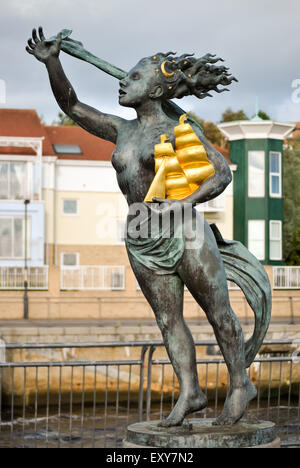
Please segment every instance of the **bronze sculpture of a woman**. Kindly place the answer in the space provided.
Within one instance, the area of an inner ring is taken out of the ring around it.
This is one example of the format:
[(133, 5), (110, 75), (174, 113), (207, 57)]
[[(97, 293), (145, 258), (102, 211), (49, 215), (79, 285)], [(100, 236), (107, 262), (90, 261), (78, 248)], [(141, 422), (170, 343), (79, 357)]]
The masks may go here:
[[(169, 99), (192, 95), (201, 98), (208, 96), (210, 91), (222, 92), (218, 85), (229, 85), (234, 79), (225, 67), (216, 65), (220, 59), (208, 54), (199, 59), (187, 54), (177, 57), (172, 53), (159, 53), (141, 60), (127, 73), (101, 60), (84, 50), (82, 44), (69, 38), (70, 32), (65, 30), (56, 37), (46, 40), (41, 27), (38, 32), (34, 30), (26, 50), (46, 65), (54, 95), (61, 109), (88, 132), (117, 144), (112, 156), (112, 164), (116, 171), (119, 186), (129, 205), (128, 229), (126, 245), (131, 265), (142, 290), (153, 310), (168, 353), (180, 385), (180, 396), (172, 412), (160, 425), (167, 427), (181, 425), (186, 415), (206, 407), (207, 400), (198, 383), (195, 349), (193, 339), (183, 317), (184, 284), (204, 311), (213, 329), (230, 374), (230, 386), (222, 413), (216, 420), (216, 424), (234, 424), (242, 417), (249, 402), (257, 393), (245, 370), (253, 360), (265, 336), (270, 319), (271, 297), (269, 281), (263, 268), (244, 246), (234, 241), (225, 241), (215, 226), (210, 226), (192, 206), (210, 200), (222, 193), (231, 181), (231, 171), (223, 156), (210, 145), (198, 125)], [(119, 104), (136, 109), (137, 119), (129, 120), (103, 113), (79, 101), (75, 92), (64, 72), (59, 59), (60, 50), (92, 63), (120, 80)], [(168, 237), (159, 227), (154, 237), (135, 237), (130, 229), (130, 222), (135, 218), (130, 208), (138, 203), (145, 209), (141, 224), (147, 224), (153, 210), (160, 213), (190, 207), (192, 214), (191, 218), (182, 222), (181, 235), (174, 234), (177, 228), (173, 223)], [(240, 324), (230, 306), (227, 279), (233, 281), (241, 287), (255, 315), (255, 329), (252, 337), (245, 343)], [(187, 248), (187, 238), (197, 224), (198, 219), (203, 230), (203, 240), (193, 248)], [(193, 153), (191, 147), (197, 147)]]

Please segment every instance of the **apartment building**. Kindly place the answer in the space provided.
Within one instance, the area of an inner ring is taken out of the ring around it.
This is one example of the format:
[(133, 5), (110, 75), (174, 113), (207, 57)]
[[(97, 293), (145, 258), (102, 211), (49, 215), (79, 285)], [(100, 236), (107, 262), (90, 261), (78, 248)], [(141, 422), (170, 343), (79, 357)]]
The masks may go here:
[[(114, 145), (89, 134), (77, 126), (45, 126), (40, 123), (37, 113), (33, 110), (0, 109), (0, 319), (23, 318), (24, 279), (28, 278), (29, 296), (29, 319), (88, 318), (139, 318), (152, 317), (152, 313), (141, 292), (129, 264), (124, 244), (124, 230), (127, 211), (127, 204), (117, 185), (116, 176), (110, 162), (110, 158)], [(221, 196), (198, 207), (209, 223), (216, 223), (225, 238), (233, 239), (236, 223), (242, 222), (239, 215), (234, 221), (234, 184), (230, 185)], [(187, 316), (199, 317), (202, 312), (186, 291), (185, 307)], [(232, 289), (231, 294), (237, 301), (237, 313), (243, 313), (245, 306), (239, 291)], [(220, 149), (230, 164), (231, 170), (235, 174), (241, 162), (230, 163), (228, 151)]]

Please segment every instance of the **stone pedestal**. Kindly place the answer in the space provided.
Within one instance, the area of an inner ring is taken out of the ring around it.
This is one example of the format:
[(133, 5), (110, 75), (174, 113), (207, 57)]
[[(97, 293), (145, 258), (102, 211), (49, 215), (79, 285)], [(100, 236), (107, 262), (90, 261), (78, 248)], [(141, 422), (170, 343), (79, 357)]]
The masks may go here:
[(154, 421), (138, 423), (130, 425), (127, 429), (127, 437), (123, 444), (123, 448), (180, 448), (184, 449), (199, 448), (280, 448), (280, 439), (276, 437), (275, 424), (270, 422), (260, 421), (253, 423), (243, 420), (232, 426), (213, 426), (213, 419), (189, 419), (181, 427), (163, 428), (158, 426), (159, 421)]

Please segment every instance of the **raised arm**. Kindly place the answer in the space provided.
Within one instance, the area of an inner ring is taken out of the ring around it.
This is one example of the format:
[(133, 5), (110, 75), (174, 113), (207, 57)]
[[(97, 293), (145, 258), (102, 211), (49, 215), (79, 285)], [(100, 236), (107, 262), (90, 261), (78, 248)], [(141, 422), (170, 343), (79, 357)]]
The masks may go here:
[(49, 76), (51, 86), (53, 93), (60, 108), (79, 125), (89, 132), (97, 136), (115, 143), (120, 126), (125, 122), (119, 117), (103, 113), (79, 101), (73, 88), (65, 74), (59, 59), (61, 40), (61, 36), (52, 44), (46, 43), (42, 28), (40, 26), (39, 31), (39, 36), (34, 28), (32, 32), (32, 38), (28, 40), (28, 45), (26, 49), (29, 54), (33, 55), (46, 66)]

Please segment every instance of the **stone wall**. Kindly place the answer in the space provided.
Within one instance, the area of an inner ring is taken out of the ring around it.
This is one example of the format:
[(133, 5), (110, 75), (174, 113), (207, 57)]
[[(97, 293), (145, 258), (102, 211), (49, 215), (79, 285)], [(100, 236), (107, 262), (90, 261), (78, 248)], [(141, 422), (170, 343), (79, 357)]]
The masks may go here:
[[(58, 291), (34, 291), (29, 292), (29, 320), (70, 320), (133, 319), (140, 320), (153, 318), (153, 312), (140, 291), (133, 292), (126, 289), (126, 291)], [(300, 318), (300, 291), (273, 291), (272, 318), (284, 318), (289, 322), (292, 316)], [(0, 320), (23, 320), (23, 291), (2, 291), (0, 295)], [(230, 291), (230, 299), (232, 307), (237, 316), (241, 318), (252, 318), (254, 314), (240, 291)], [(206, 316), (188, 292), (185, 292), (185, 300), (184, 311), (187, 318), (200, 319)]]
[[(60, 252), (80, 252), (80, 263), (86, 265), (125, 265), (125, 290), (99, 291), (95, 290), (85, 291), (61, 291), (60, 286), (60, 266), (49, 265), (49, 287), (47, 291), (29, 291), (29, 319), (34, 320), (74, 320), (91, 319), (95, 320), (102, 319), (135, 319), (139, 320), (153, 318), (153, 313), (141, 291), (137, 290), (137, 283), (129, 263), (124, 246), (99, 246), (94, 248), (83, 246), (69, 246), (59, 245), (57, 257), (60, 261)], [(272, 316), (289, 319), (292, 314), (296, 317), (300, 317), (300, 290), (273, 290), (273, 299)], [(23, 320), (23, 291), (0, 291), (0, 320)], [(251, 318), (253, 314), (241, 291), (230, 290), (230, 298), (232, 307), (238, 317)], [(185, 307), (184, 311), (186, 317), (196, 319), (205, 318), (204, 313), (191, 296), (188, 291), (185, 291)], [(266, 267), (270, 280), (272, 286), (272, 267)], [(53, 245), (51, 245), (49, 260), (54, 254)]]

